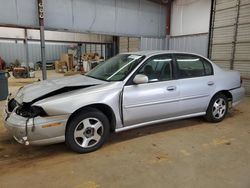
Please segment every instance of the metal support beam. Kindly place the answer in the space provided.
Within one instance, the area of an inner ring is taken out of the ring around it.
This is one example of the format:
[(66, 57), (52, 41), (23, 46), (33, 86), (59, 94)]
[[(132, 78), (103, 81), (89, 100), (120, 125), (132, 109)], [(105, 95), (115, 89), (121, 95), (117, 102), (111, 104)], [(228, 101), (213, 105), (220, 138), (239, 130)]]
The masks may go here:
[(230, 69), (233, 70), (234, 68), (235, 53), (236, 47), (237, 38), (238, 30), (239, 17), (240, 7), (240, 0), (238, 0), (237, 3), (237, 8), (236, 12), (237, 11), (236, 15), (236, 19), (234, 34), (233, 42), (233, 46), (231, 58), (230, 65)]
[(114, 56), (118, 54), (119, 52), (119, 37), (115, 36), (113, 36), (112, 52), (112, 56)]
[(169, 1), (168, 2), (166, 6), (166, 35), (170, 35), (171, 20), (171, 13), (172, 1), (171, 0)]
[(101, 44), (101, 55), (103, 58), (103, 44)]
[(26, 66), (28, 71), (28, 76), (29, 74), (29, 57), (28, 42), (28, 38), (27, 29), (24, 29), (24, 33), (25, 37), (24, 41), (25, 49)]
[(127, 37), (127, 45), (128, 43), (127, 48), (127, 52), (130, 52), (130, 37)]
[(166, 35), (166, 37), (165, 41), (166, 39), (164, 49), (166, 50), (170, 50), (170, 35)]
[(105, 61), (107, 59), (107, 55), (108, 53), (107, 48), (107, 44), (105, 44)]
[(216, 0), (212, 0), (211, 3), (210, 17), (209, 30), (208, 45), (208, 46), (207, 56), (210, 60), (212, 56), (212, 50), (213, 38), (214, 28), (215, 14), (215, 10)]
[(40, 31), (40, 36), (41, 52), (41, 56), (42, 68), (42, 72), (43, 80), (46, 80), (47, 79), (46, 66), (46, 61), (45, 48), (45, 44), (44, 27), (44, 7), (43, 0), (37, 0), (38, 10), (38, 15)]
[(78, 43), (77, 46), (77, 59), (78, 63), (81, 63), (82, 52), (81, 47), (82, 49), (82, 43)]

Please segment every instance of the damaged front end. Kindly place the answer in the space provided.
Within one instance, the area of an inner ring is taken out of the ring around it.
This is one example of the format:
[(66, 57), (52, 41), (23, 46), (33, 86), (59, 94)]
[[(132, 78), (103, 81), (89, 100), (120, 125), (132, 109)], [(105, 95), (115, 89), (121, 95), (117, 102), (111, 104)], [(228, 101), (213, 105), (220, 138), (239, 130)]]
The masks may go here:
[[(67, 98), (75, 91), (102, 84), (107, 82), (97, 80), (92, 78), (80, 75), (70, 77), (38, 82), (20, 88), (15, 96), (9, 96), (8, 102), (7, 102), (4, 114), (5, 126), (13, 136), (19, 143), (25, 144), (40, 145), (57, 143), (65, 141), (65, 130), (67, 121), (72, 112), (64, 112), (61, 107), (62, 103), (54, 103), (53, 100)], [(48, 103), (44, 102), (43, 101), (52, 100)]]
[(31, 106), (28, 104), (25, 103), (21, 106), (17, 107), (16, 112), (19, 115), (23, 117), (29, 118), (33, 118), (39, 116), (43, 117), (46, 116), (47, 116), (47, 114), (43, 109), (42, 107), (36, 106)]
[[(9, 100), (7, 104), (7, 115), (5, 119), (6, 122), (12, 113), (14, 117), (17, 116), (23, 117), (22, 118), (24, 121), (25, 119), (24, 127), (24, 131), (20, 131), (20, 133), (13, 136), (17, 142), (18, 142), (22, 144), (29, 145), (28, 136), (28, 126), (30, 123), (30, 119), (32, 123), (31, 132), (34, 132), (35, 128), (35, 118), (39, 116), (40, 117), (46, 117), (47, 115), (47, 114), (43, 109), (42, 107), (36, 106), (31, 106), (31, 104), (30, 103), (26, 103), (20, 104), (14, 99), (16, 98), (13, 98)], [(19, 120), (18, 120), (19, 122), (21, 121)], [(19, 126), (22, 127), (23, 127), (23, 126)]]
[(29, 145), (29, 144), (38, 145), (48, 144), (55, 143), (63, 142), (65, 138), (64, 137), (65, 129), (67, 121), (69, 115), (62, 115), (52, 116), (48, 115), (42, 107), (34, 105), (35, 100), (31, 102), (19, 104), (15, 98), (11, 98), (13, 99), (8, 100), (6, 106), (4, 114), (5, 126), (13, 136), (16, 141), (22, 144)]
[(15, 111), (15, 113), (23, 117), (29, 118), (33, 118), (39, 116), (47, 116), (47, 114), (41, 107), (37, 106), (31, 106), (31, 104), (29, 103), (18, 104), (18, 103), (13, 97), (8, 103), (8, 110), (9, 112), (13, 112), (14, 109)]

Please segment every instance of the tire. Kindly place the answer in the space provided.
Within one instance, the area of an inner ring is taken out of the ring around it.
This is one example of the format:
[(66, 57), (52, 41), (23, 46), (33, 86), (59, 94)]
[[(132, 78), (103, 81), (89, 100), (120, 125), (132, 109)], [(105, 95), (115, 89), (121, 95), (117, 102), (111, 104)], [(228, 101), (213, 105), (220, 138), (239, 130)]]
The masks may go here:
[(212, 98), (207, 109), (206, 114), (205, 116), (204, 116), (207, 121), (215, 123), (222, 121), (225, 117), (228, 111), (228, 98), (224, 95), (222, 93), (218, 93)]
[(108, 118), (100, 111), (96, 109), (92, 108), (91, 108), (86, 109), (81, 111), (73, 117), (69, 123), (68, 123), (65, 135), (66, 139), (66, 145), (72, 150), (79, 153), (85, 153), (92, 152), (102, 147), (102, 146), (108, 137), (109, 136), (110, 128), (110, 124)]

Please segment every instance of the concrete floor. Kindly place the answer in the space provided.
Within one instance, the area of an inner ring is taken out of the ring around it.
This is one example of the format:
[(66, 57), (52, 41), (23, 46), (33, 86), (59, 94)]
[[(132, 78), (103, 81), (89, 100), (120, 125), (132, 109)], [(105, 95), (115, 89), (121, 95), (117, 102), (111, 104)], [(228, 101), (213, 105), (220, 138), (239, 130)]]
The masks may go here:
[[(109, 141), (99, 150), (95, 152), (81, 155), (72, 152), (63, 144), (39, 147), (25, 146), (16, 143), (9, 135), (3, 126), (3, 121), (0, 119), (0, 187), (37, 187), (86, 188), (105, 187), (109, 188), (116, 187), (150, 187), (158, 188), (162, 187), (191, 188), (195, 187), (200, 188), (250, 188), (250, 182), (250, 99), (248, 96), (236, 109), (232, 110), (225, 120), (221, 123), (215, 124), (204, 122), (202, 118), (196, 118), (173, 122), (154, 125), (138, 129), (111, 135)], [(10, 90), (15, 92), (25, 82), (17, 86), (14, 82), (10, 84)], [(4, 102), (0, 101), (0, 112), (4, 107)]]

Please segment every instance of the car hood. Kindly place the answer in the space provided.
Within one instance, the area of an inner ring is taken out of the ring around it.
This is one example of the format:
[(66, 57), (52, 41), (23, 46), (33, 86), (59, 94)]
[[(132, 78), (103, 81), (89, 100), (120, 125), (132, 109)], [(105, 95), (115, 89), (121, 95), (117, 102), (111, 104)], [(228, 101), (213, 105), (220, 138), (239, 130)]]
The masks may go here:
[(60, 78), (38, 82), (25, 86), (19, 90), (15, 98), (15, 99), (19, 104), (26, 103), (33, 103), (39, 100), (62, 93), (67, 92), (78, 89), (82, 89), (88, 87), (107, 83), (108, 82), (99, 80), (89, 77), (81, 75), (74, 75), (76, 76), (71, 76)]

